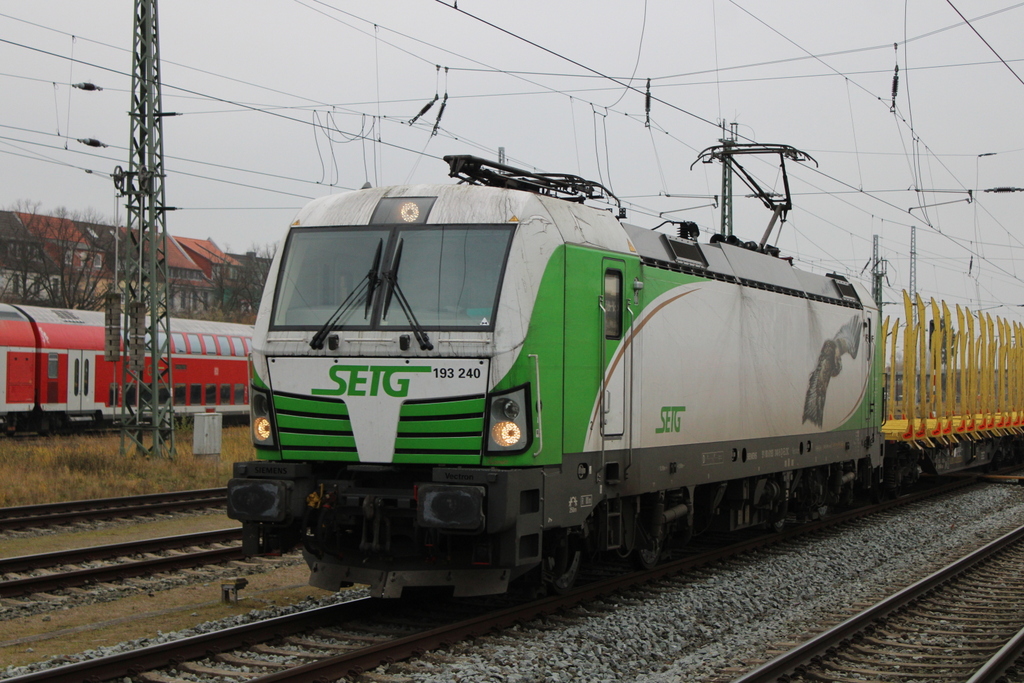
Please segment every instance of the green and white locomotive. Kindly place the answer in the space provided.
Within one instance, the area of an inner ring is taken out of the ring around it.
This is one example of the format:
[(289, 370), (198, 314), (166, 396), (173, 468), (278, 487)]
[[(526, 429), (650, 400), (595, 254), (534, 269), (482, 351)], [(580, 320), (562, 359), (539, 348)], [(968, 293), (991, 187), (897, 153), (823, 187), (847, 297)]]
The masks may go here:
[(582, 561), (602, 553), (631, 556), (643, 566), (657, 562), (663, 552), (706, 530), (781, 525), (788, 514), (809, 517), (878, 481), (882, 468), (880, 359), (873, 349), (879, 314), (867, 291), (843, 277), (802, 272), (772, 249), (732, 240), (697, 243), (695, 225), (672, 236), (626, 224), (611, 211), (586, 205), (604, 189), (574, 176), (529, 173), (472, 157), (446, 157), (460, 184), (373, 188), (316, 199), (299, 212), (271, 268), (252, 343), (252, 435), (260, 460), (237, 464), (229, 488), (229, 516), (243, 522), (246, 553), (280, 553), (301, 544), (315, 585), (332, 590), (351, 583), (368, 583), (374, 596), (398, 597), (407, 586), (451, 587), (456, 596), (504, 593), (513, 581), (561, 590), (571, 587)]

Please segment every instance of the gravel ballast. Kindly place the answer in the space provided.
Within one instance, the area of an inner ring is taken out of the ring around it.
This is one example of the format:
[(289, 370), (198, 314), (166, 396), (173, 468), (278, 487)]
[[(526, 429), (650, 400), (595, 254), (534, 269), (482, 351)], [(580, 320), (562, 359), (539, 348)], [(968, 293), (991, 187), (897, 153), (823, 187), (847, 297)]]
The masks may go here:
[(684, 580), (660, 584), (656, 589), (639, 589), (609, 598), (591, 608), (601, 612), (590, 616), (582, 608), (568, 613), (562, 623), (539, 620), (497, 636), (460, 644), (448, 650), (449, 662), (438, 671), (417, 671), (417, 666), (400, 664), (390, 670), (424, 683), (489, 680), (510, 683), (544, 683), (588, 681), (628, 681), (671, 683), (706, 681), (724, 668), (742, 665), (743, 660), (766, 658), (765, 651), (775, 643), (798, 638), (821, 619), (833, 619), (854, 602), (877, 600), (931, 573), (933, 563), (945, 564), (975, 548), (980, 540), (996, 538), (999, 530), (1024, 524), (1024, 487), (990, 486), (914, 505), (846, 526), (841, 530), (777, 550), (766, 550), (720, 568), (708, 568)]

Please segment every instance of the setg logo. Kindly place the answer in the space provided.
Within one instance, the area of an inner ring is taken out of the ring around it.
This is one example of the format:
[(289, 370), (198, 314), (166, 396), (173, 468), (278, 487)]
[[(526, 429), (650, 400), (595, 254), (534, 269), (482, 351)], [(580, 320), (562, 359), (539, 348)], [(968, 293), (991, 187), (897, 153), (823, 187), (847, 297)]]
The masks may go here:
[(390, 397), (404, 397), (408, 396), (410, 377), (395, 377), (395, 375), (410, 373), (431, 373), (431, 366), (413, 366), (409, 367), (395, 366), (347, 365), (334, 365), (329, 372), (330, 379), (336, 384), (336, 388), (311, 390), (312, 395), (333, 396), (378, 396), (381, 390)]
[(667, 406), (661, 408), (661, 426), (655, 429), (655, 433), (659, 434), (664, 433), (681, 432), (681, 419), (680, 414), (686, 410), (685, 406)]

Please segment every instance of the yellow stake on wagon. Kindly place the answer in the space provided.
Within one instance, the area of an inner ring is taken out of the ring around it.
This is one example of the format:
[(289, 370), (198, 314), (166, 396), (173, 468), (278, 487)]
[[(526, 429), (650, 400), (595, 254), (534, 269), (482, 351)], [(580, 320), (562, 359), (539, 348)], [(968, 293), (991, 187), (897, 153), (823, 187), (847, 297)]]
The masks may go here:
[(952, 441), (956, 441), (953, 431), (953, 420), (955, 413), (955, 356), (953, 344), (954, 333), (949, 308), (943, 300), (942, 304), (943, 354), (944, 369), (943, 378), (944, 393), (943, 412), (943, 434)]
[[(880, 348), (882, 355), (883, 381), (887, 384), (886, 380), (896, 372), (894, 365), (886, 376), (885, 372), (885, 363), (886, 365), (885, 350), (887, 347), (890, 321), (890, 317), (886, 316), (883, 323), (880, 339)], [(883, 423), (893, 418), (891, 410), (892, 402), (891, 390), (884, 393), (883, 415), (884, 415)]]
[(915, 431), (915, 418), (914, 409), (916, 401), (915, 391), (916, 379), (916, 363), (915, 359), (916, 341), (916, 328), (914, 324), (914, 316), (913, 307), (908, 293), (903, 291), (906, 316), (906, 326), (904, 336), (903, 375), (903, 411), (904, 417), (907, 421), (907, 431), (904, 438), (912, 439)]
[(977, 379), (976, 375), (977, 361), (974, 328), (974, 317), (970, 310), (965, 308), (968, 331), (966, 342), (968, 347), (968, 351), (965, 359), (967, 363), (967, 389), (965, 393), (965, 415), (969, 420), (969, 428), (972, 432), (976, 427), (975, 414), (977, 406), (976, 398), (977, 386)]
[[(890, 382), (889, 401), (889, 414), (891, 420), (894, 416), (896, 407), (896, 389), (897, 359), (897, 340), (899, 328), (899, 319), (897, 319), (893, 325), (890, 358), (891, 356), (891, 368), (889, 382)], [(905, 414), (901, 416), (905, 419)]]
[(931, 318), (929, 346), (930, 350), (930, 370), (931, 378), (929, 383), (930, 391), (930, 411), (929, 416), (935, 420), (934, 425), (929, 431), (930, 436), (941, 437), (942, 432), (943, 390), (942, 383), (941, 360), (942, 329), (938, 306), (933, 296), (930, 300)]
[(958, 345), (957, 362), (957, 396), (956, 411), (959, 417), (958, 431), (962, 433), (966, 431), (967, 425), (967, 420), (965, 406), (966, 384), (965, 362), (967, 357), (967, 338), (965, 332), (965, 314), (958, 303), (956, 307), (957, 323), (957, 341)]
[(930, 394), (928, 390), (928, 358), (926, 344), (925, 305), (919, 293), (916, 297), (917, 318), (916, 330), (919, 346), (917, 367), (920, 373), (920, 383), (919, 390), (920, 400), (918, 404), (917, 413), (921, 415), (921, 420), (915, 431), (915, 437), (921, 438), (926, 441), (927, 421), (931, 414), (931, 405)]
[(994, 427), (996, 407), (995, 403), (996, 397), (995, 369), (998, 347), (998, 343), (995, 336), (995, 328), (992, 314), (986, 313), (986, 322), (988, 333), (988, 358), (985, 371), (989, 374), (986, 383), (986, 392), (988, 397), (987, 404), (988, 417), (986, 423), (989, 428)]

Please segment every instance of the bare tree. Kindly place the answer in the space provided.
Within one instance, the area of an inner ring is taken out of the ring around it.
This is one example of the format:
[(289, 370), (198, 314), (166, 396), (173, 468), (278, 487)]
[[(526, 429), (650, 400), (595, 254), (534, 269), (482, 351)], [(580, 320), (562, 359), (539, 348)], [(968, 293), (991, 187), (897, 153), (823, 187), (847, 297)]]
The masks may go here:
[(237, 268), (230, 297), (230, 307), (234, 310), (251, 314), (254, 318), (259, 308), (262, 295), (270, 267), (277, 250), (277, 243), (266, 245), (253, 245), (251, 249), (243, 254), (230, 254), (240, 264)]
[(43, 249), (40, 240), (27, 229), (20, 217), (21, 214), (33, 215), (38, 212), (39, 204), (20, 199), (6, 211), (0, 213), (0, 296), (0, 300), (8, 303), (44, 305), (48, 304), (48, 295), (43, 285), (44, 272), (49, 268), (43, 264), (49, 258)]
[(111, 283), (114, 258), (114, 237), (112, 228), (103, 225), (103, 219), (93, 212), (73, 213), (59, 207), (52, 215), (46, 216), (35, 213), (17, 213), (18, 216), (44, 256), (40, 261), (39, 284), (48, 304), (60, 308), (97, 310), (101, 307), (104, 294)]

